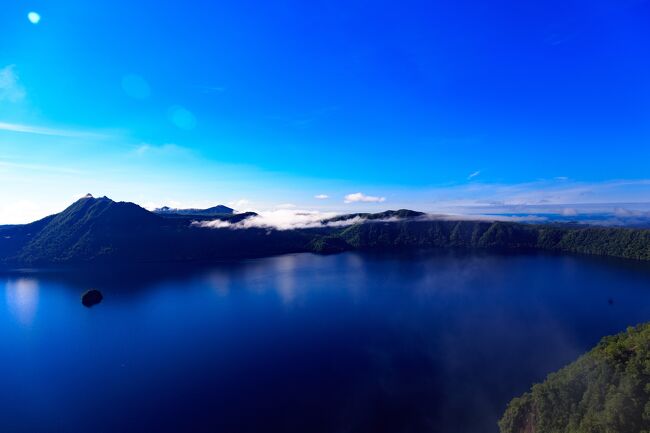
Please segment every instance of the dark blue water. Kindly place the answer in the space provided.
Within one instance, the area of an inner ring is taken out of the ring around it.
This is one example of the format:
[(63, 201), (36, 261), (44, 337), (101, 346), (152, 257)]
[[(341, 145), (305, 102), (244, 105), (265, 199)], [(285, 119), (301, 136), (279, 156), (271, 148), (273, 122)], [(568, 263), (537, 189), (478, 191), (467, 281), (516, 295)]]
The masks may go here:
[[(302, 254), (231, 263), (200, 269), (151, 269), (58, 273), (35, 272), (0, 277), (4, 295), (0, 302), (0, 431), (5, 432), (387, 432), (497, 432), (496, 422), (509, 400), (549, 373), (571, 361), (605, 335), (623, 330), (626, 326), (650, 320), (650, 269), (644, 265), (583, 257), (415, 254), (403, 255), (366, 255), (349, 253), (329, 256)], [(105, 301), (89, 310), (80, 304), (79, 294), (92, 286), (104, 291)]]

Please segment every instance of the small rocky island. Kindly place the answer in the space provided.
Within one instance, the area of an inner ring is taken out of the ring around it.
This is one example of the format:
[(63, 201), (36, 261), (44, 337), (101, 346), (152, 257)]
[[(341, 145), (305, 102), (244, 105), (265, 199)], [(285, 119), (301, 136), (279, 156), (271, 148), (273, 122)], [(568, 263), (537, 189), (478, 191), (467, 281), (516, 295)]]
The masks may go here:
[(89, 308), (95, 305), (100, 303), (103, 299), (103, 294), (98, 290), (94, 289), (90, 289), (83, 293), (81, 297), (81, 301), (84, 306)]

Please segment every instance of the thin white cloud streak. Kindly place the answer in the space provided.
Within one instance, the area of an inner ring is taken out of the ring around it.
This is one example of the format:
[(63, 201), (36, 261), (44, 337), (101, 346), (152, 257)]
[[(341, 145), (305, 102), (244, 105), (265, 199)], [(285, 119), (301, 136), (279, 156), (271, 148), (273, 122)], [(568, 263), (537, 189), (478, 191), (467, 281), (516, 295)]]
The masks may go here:
[(481, 171), (479, 170), (477, 171), (476, 171), (472, 173), (468, 176), (468, 180), (470, 180), (480, 175), (481, 173)]
[(73, 138), (105, 138), (106, 135), (85, 131), (65, 129), (57, 129), (38, 126), (4, 122), (0, 122), (0, 131), (50, 136)]
[(324, 200), (329, 198), (329, 196), (325, 194), (317, 194), (319, 195), (315, 195), (314, 198), (320, 200)]
[(366, 195), (360, 192), (356, 193), (348, 194), (344, 197), (344, 203), (380, 203), (386, 201), (385, 197), (372, 196)]
[(0, 159), (0, 169), (4, 167), (7, 168), (12, 168), (28, 170), (48, 172), (56, 173), (60, 173), (74, 175), (84, 175), (88, 173), (86, 172), (75, 169), (63, 167), (46, 165), (17, 163), (2, 161)]
[[(507, 185), (503, 184), (476, 183), (435, 189), (423, 193), (430, 197), (426, 204), (427, 210), (447, 210), (456, 208), (481, 210), (485, 208), (513, 207), (520, 206), (589, 204), (627, 202), (650, 202), (650, 180), (646, 179), (630, 180), (616, 180), (601, 182), (578, 182), (561, 179)], [(416, 201), (422, 204), (422, 200)]]

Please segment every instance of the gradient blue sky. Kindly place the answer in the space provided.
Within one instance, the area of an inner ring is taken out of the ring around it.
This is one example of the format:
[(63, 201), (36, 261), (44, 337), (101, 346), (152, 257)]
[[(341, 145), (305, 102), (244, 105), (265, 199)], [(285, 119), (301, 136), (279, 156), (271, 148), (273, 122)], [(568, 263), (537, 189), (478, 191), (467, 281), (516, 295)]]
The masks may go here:
[[(85, 192), (146, 205), (198, 206), (229, 202), (239, 208), (271, 208), (278, 206), (340, 211), (405, 207), (433, 210), (480, 206), (650, 202), (650, 2), (637, 0), (541, 1), (276, 1), (270, 2), (122, 1), (33, 0), (0, 4), (0, 223), (22, 222), (57, 211)], [(30, 10), (41, 15), (37, 24), (27, 19)]]

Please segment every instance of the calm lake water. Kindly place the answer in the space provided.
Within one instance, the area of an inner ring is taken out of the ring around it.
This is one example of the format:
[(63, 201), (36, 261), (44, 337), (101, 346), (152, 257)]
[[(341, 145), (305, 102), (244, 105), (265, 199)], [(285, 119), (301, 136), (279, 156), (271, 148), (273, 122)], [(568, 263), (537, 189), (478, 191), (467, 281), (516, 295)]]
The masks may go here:
[[(327, 256), (300, 254), (221, 264), (206, 268), (62, 273), (34, 272), (0, 276), (0, 372), (0, 432), (297, 432), (388, 432), (497, 433), (496, 422), (509, 400), (594, 345), (603, 336), (650, 319), (650, 267), (642, 264), (594, 258), (544, 255), (370, 254), (349, 253)], [(89, 310), (81, 305), (80, 292), (92, 287), (103, 291), (105, 301)]]

